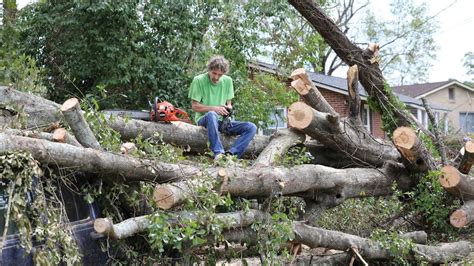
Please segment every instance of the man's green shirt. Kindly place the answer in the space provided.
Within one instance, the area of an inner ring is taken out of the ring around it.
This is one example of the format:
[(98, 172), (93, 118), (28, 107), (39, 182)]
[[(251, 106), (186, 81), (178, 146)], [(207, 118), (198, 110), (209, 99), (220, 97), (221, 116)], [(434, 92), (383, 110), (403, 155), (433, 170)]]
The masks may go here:
[[(208, 106), (220, 106), (225, 105), (227, 101), (231, 100), (234, 96), (233, 81), (228, 75), (224, 75), (220, 78), (218, 83), (214, 85), (211, 81), (207, 72), (196, 76), (195, 76), (190, 86), (188, 97), (189, 98), (196, 101)], [(205, 114), (196, 112), (195, 117), (196, 124), (200, 118)]]

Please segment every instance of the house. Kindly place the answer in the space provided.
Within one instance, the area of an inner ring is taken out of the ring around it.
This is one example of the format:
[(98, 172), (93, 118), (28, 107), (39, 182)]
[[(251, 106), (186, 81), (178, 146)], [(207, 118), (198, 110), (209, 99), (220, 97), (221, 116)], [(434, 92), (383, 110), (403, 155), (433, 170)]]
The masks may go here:
[[(335, 77), (313, 72), (307, 72), (312, 81), (331, 106), (342, 116), (348, 116), (349, 113), (348, 98), (347, 79), (343, 78)], [(367, 101), (368, 94), (359, 83), (359, 92), (361, 99), (361, 119), (365, 127), (374, 136), (380, 138), (385, 138), (385, 132), (381, 129), (382, 123), (381, 114), (374, 111), (370, 110)], [(421, 100), (404, 95), (395, 93), (399, 98), (407, 107), (410, 112), (427, 128), (429, 123), (428, 116), (424, 108)], [(261, 72), (282, 76), (275, 65), (261, 62), (255, 62), (249, 65), (250, 76), (256, 72)], [(449, 109), (436, 105), (430, 105), (438, 118), (438, 121), (449, 112)], [(277, 126), (273, 126), (273, 130), (288, 127), (284, 121), (279, 120)], [(276, 111), (286, 117), (287, 113), (286, 108), (281, 108)], [(262, 133), (272, 133), (270, 129)], [(289, 78), (286, 83), (289, 85), (291, 81)], [(443, 125), (443, 127), (448, 125)]]
[(431, 103), (443, 106), (450, 110), (447, 115), (448, 116), (449, 126), (455, 129), (460, 129), (465, 133), (474, 133), (474, 105), (473, 101), (474, 97), (474, 89), (456, 80), (449, 80), (447, 81), (410, 85), (394, 87), (393, 90), (398, 93), (417, 99), (425, 98), (430, 103)]

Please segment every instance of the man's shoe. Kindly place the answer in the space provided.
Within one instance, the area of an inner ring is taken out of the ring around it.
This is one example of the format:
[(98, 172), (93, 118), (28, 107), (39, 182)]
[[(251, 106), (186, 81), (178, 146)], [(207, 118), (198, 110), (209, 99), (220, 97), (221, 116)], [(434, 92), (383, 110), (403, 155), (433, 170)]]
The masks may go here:
[(225, 155), (224, 153), (220, 153), (216, 155), (215, 154), (214, 161), (218, 161), (222, 159)]

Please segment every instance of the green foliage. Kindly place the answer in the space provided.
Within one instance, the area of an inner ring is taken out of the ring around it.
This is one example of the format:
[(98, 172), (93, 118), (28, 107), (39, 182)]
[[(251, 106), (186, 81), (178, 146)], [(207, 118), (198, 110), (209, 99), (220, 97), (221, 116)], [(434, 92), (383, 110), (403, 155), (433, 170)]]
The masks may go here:
[(411, 265), (408, 259), (411, 255), (411, 250), (415, 247), (415, 243), (411, 239), (405, 238), (400, 237), (400, 233), (398, 232), (377, 229), (371, 234), (371, 239), (379, 242), (383, 248), (389, 250), (393, 258), (395, 263), (401, 265)]
[(443, 239), (449, 238), (456, 235), (456, 230), (450, 225), (448, 220), (449, 214), (452, 210), (460, 207), (459, 201), (445, 191), (441, 186), (439, 182), (439, 178), (441, 175), (441, 171), (430, 171), (429, 173), (421, 178), (419, 184), (413, 192), (409, 194), (414, 201), (413, 204), (413, 211), (418, 215), (422, 217), (425, 223), (425, 227), (434, 234), (440, 233), (439, 234), (438, 238)]
[(368, 9), (362, 23), (366, 28), (364, 32), (369, 42), (380, 43), (384, 48), (380, 50), (381, 68), (391, 84), (403, 84), (420, 82), (425, 80), (429, 72), (428, 70), (432, 65), (432, 60), (436, 58), (436, 53), (438, 48), (433, 37), (437, 29), (437, 21), (429, 15), (426, 2), (418, 5), (412, 0), (408, 1), (394, 0), (390, 4), (390, 16), (381, 17), (372, 12), (372, 9)]
[(382, 130), (390, 136), (398, 126), (398, 120), (395, 116), (395, 111), (407, 112), (405, 104), (398, 99), (393, 93), (392, 89), (387, 82), (384, 82), (384, 92), (388, 99), (388, 106), (381, 106), (379, 101), (373, 97), (369, 96), (367, 99), (367, 102), (370, 108), (371, 109), (378, 112), (382, 115)]
[(140, 134), (134, 141), (138, 150), (133, 151), (131, 155), (143, 158), (157, 160), (164, 162), (177, 163), (185, 159), (184, 154), (183, 156), (184, 151), (183, 149), (172, 145), (168, 143), (163, 142), (162, 138), (158, 132), (156, 132), (153, 137), (146, 139), (142, 139)]
[(295, 146), (288, 149), (287, 153), (282, 156), (278, 156), (275, 161), (276, 165), (281, 165), (285, 167), (291, 167), (308, 163), (312, 160), (311, 155), (306, 151), (306, 147), (304, 146)]
[[(27, 252), (31, 252), (33, 247), (33, 240), (40, 242), (44, 242), (44, 245), (36, 247), (34, 258), (35, 264), (42, 265), (56, 265), (63, 261), (69, 265), (80, 263), (81, 259), (79, 252), (70, 227), (66, 224), (67, 218), (63, 216), (65, 212), (59, 200), (55, 195), (56, 188), (52, 183), (52, 179), (45, 179), (42, 184), (39, 183), (43, 173), (38, 164), (30, 154), (15, 152), (0, 155), (0, 185), (4, 188), (8, 188), (8, 204), (9, 204), (7, 217), (11, 216), (19, 231), (20, 244)], [(7, 223), (11, 225), (14, 223)]]
[[(228, 208), (233, 204), (233, 200), (227, 195), (221, 196), (213, 189), (217, 185), (214, 180), (203, 178), (196, 182), (190, 181), (189, 184), (196, 193), (186, 203), (184, 208), (188, 211), (192, 211), (195, 215), (188, 217), (186, 215), (178, 216), (173, 214), (158, 212), (150, 216), (152, 224), (148, 229), (148, 240), (152, 249), (161, 254), (174, 251), (183, 252), (189, 259), (191, 248), (207, 244), (209, 245), (223, 241), (222, 231), (224, 226), (227, 221), (221, 219), (216, 215), (218, 208)], [(209, 249), (209, 253), (207, 257), (208, 262), (212, 262), (216, 257), (213, 249)], [(176, 223), (170, 224), (171, 218), (178, 219)]]
[(111, 128), (107, 124), (107, 120), (104, 113), (98, 111), (99, 105), (96, 99), (92, 97), (81, 102), (81, 107), (85, 112), (84, 116), (91, 129), (99, 143), (105, 150), (109, 151), (120, 152), (121, 141), (120, 134), (116, 131)]
[(395, 196), (375, 198), (373, 197), (357, 199), (349, 199), (345, 201), (340, 205), (335, 208), (327, 210), (321, 215), (317, 222), (318, 225), (326, 229), (341, 231), (361, 236), (365, 236), (369, 234), (378, 227), (395, 214), (400, 213), (403, 209), (403, 203), (399, 201), (396, 195)]
[(274, 76), (256, 74), (254, 80), (246, 82), (236, 92), (234, 107), (237, 120), (254, 122), (258, 127), (263, 129), (268, 128), (271, 122), (270, 117), (274, 111), (276, 105), (287, 107), (292, 103), (298, 100), (297, 93), (285, 87), (283, 83)]

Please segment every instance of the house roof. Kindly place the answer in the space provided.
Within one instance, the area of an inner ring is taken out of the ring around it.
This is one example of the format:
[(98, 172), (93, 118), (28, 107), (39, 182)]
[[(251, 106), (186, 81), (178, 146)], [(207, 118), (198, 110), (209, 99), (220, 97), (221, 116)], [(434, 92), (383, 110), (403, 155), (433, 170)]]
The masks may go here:
[(451, 79), (451, 80), (430, 83), (416, 84), (400, 86), (393, 87), (394, 92), (412, 97), (420, 99), (428, 95), (455, 84), (466, 89), (474, 92), (474, 89), (456, 80)]
[[(338, 77), (330, 76), (318, 73), (306, 71), (309, 75), (315, 86), (339, 93), (346, 95), (348, 95), (347, 83), (347, 79)], [(261, 70), (268, 73), (277, 74), (281, 74), (276, 65), (258, 61), (248, 66)], [(419, 109), (424, 109), (422, 101), (418, 99), (408, 96), (394, 92), (394, 93), (401, 101), (410, 106)], [(362, 99), (366, 100), (368, 96), (367, 92), (359, 82), (359, 94)], [(430, 103), (431, 108), (440, 111), (449, 111), (449, 109), (443, 106), (435, 105)]]

